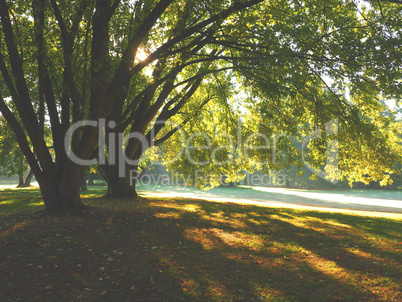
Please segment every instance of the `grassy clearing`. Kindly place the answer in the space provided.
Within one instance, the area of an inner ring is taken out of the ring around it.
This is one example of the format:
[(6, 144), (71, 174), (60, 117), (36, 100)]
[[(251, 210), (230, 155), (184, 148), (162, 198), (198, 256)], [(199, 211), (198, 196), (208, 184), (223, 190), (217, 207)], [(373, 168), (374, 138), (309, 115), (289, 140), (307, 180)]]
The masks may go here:
[(44, 217), (36, 212), (42, 208), (39, 190), (27, 189), (23, 190), (6, 190), (0, 192), (0, 270), (0, 301), (250, 301), (401, 301), (401, 283), (402, 215), (392, 214), (361, 213), (355, 216), (351, 213), (297, 210), (218, 203), (199, 200), (172, 199), (108, 200), (100, 198), (102, 191), (88, 191), (83, 200), (91, 207), (80, 216)]

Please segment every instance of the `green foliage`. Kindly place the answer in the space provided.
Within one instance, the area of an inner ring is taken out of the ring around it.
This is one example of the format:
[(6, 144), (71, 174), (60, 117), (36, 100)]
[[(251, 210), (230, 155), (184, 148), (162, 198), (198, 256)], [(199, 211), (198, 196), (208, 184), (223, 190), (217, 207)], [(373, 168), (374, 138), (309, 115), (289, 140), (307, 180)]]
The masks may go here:
[(10, 177), (14, 175), (23, 175), (27, 171), (29, 167), (26, 163), (23, 155), (19, 147), (14, 134), (11, 129), (4, 120), (0, 116), (0, 175)]

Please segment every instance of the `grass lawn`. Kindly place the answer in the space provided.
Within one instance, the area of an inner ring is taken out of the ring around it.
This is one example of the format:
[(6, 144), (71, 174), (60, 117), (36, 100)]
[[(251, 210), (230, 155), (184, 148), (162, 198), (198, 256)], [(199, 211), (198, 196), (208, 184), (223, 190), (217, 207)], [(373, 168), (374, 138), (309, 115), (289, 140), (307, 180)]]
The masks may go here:
[(364, 212), (354, 213), (340, 210), (336, 212), (298, 210), (241, 205), (198, 200), (149, 198), (136, 201), (102, 199), (102, 190), (90, 190), (84, 194), (84, 203), (90, 207), (80, 216), (46, 217), (38, 213), (43, 207), (38, 189), (0, 190), (0, 301), (401, 301), (402, 267), (402, 215)]

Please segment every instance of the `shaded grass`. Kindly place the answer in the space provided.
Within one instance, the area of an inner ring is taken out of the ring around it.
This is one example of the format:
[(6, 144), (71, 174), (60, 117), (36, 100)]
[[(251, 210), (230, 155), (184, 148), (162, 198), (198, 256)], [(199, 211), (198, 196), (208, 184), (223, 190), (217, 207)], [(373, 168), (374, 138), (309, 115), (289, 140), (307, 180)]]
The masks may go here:
[(84, 201), (91, 207), (79, 216), (45, 217), (35, 214), (42, 208), (38, 190), (3, 190), (0, 194), (0, 246), (1, 254), (0, 301), (9, 301), (235, 301), (398, 301), (402, 299), (400, 288), (402, 272), (401, 267), (402, 215), (366, 213), (356, 215), (332, 212), (283, 209), (210, 202), (201, 200), (169, 199), (110, 200), (96, 197), (102, 194), (102, 190), (85, 192)]

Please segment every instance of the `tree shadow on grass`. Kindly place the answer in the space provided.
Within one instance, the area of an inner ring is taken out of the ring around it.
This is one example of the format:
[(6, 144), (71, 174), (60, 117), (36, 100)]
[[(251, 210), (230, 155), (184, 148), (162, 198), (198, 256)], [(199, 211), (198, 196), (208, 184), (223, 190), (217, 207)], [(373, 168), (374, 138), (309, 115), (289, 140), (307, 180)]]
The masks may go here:
[[(394, 288), (397, 269), (389, 264), (396, 259), (396, 254), (387, 254), (379, 247), (373, 246), (368, 253), (384, 258), (385, 268), (379, 269), (366, 254), (357, 254), (345, 248), (345, 244), (351, 246), (357, 239), (364, 240), (368, 232), (377, 229), (362, 217), (352, 218), (338, 214), (309, 212), (197, 201), (109, 201), (102, 199), (87, 201), (94, 206), (81, 215), (64, 217), (40, 218), (31, 220), (29, 227), (20, 228), (0, 239), (2, 254), (2, 269), (5, 273), (0, 279), (0, 300), (9, 301), (38, 299), (42, 301), (68, 300), (99, 301), (242, 301), (336, 301), (397, 301), (398, 288)], [(374, 276), (375, 281), (388, 291), (375, 293), (378, 287), (365, 280), (369, 276)], [(394, 220), (381, 220), (382, 228), (395, 228), (399, 223)], [(389, 238), (384, 235), (383, 240), (387, 243)], [(363, 233), (355, 233), (358, 228)]]
[[(272, 248), (266, 253), (270, 253), (275, 245), (283, 246), (282, 252), (287, 259), (292, 258), (301, 263), (307, 263), (305, 259), (300, 259), (299, 252), (305, 252), (314, 259), (307, 261), (313, 268), (319, 267), (324, 278), (330, 276), (340, 283), (347, 282), (354, 284), (363, 292), (359, 293), (369, 300), (375, 296), (366, 293), (371, 285), (367, 282), (367, 288), (361, 284), (363, 279), (372, 278), (378, 283), (375, 287), (381, 287), (383, 283), (398, 288), (399, 281), (390, 279), (399, 277), (401, 273), (397, 267), (400, 262), (400, 252), (395, 244), (401, 237), (401, 233), (396, 230), (400, 227), (400, 222), (389, 219), (380, 219), (378, 229), (386, 228), (395, 230), (399, 238), (393, 237), (394, 242), (386, 242), (394, 248), (393, 252), (382, 245), (386, 240), (380, 236), (376, 239), (381, 241), (381, 245), (371, 243), (372, 239), (368, 237), (370, 233), (360, 226), (368, 224), (367, 217), (350, 217), (341, 214), (325, 213), (326, 218), (321, 218), (322, 222), (315, 220), (311, 223), (310, 219), (315, 217), (299, 211), (271, 209), (243, 206), (236, 206), (230, 205), (230, 211), (222, 211), (222, 204), (202, 203), (203, 217), (209, 216), (210, 222), (210, 227), (217, 228), (226, 233), (226, 238), (234, 231), (250, 232), (259, 235), (269, 232), (269, 235), (261, 238), (269, 242), (265, 247)], [(200, 223), (193, 212), (180, 217), (182, 221), (191, 221)], [(392, 294), (387, 294), (385, 301), (392, 300)], [(304, 222), (296, 221), (302, 214)], [(371, 226), (369, 231), (377, 230), (377, 227)], [(237, 227), (233, 228), (233, 221), (237, 221)], [(343, 291), (336, 289), (337, 294)], [(239, 215), (243, 215), (243, 219), (239, 219)], [(376, 300), (381, 300), (381, 297), (376, 297)], [(188, 215), (188, 220), (184, 217)], [(260, 252), (264, 251), (263, 247)], [(349, 220), (350, 224), (346, 224)], [(286, 254), (290, 251), (290, 255)]]

